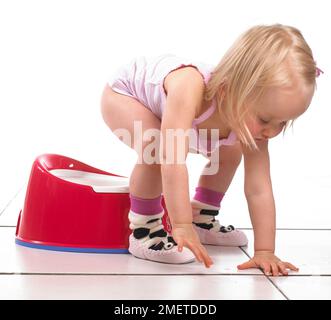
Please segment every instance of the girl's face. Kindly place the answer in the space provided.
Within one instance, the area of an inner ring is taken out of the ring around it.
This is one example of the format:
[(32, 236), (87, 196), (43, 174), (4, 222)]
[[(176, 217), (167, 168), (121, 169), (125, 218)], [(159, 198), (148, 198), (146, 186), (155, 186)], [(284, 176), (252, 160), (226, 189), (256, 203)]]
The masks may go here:
[(314, 93), (314, 87), (304, 88), (294, 87), (272, 88), (268, 89), (258, 105), (254, 106), (250, 106), (252, 111), (248, 115), (246, 119), (246, 123), (251, 133), (252, 137), (256, 140), (263, 140), (270, 139), (276, 136), (281, 132), (288, 121), (297, 118), (306, 111), (310, 104)]

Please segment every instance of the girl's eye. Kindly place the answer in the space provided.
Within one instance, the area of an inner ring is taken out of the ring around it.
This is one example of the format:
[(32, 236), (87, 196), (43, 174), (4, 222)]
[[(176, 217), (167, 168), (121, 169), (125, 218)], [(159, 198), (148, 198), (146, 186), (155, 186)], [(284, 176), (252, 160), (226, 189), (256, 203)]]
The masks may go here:
[(259, 118), (261, 123), (266, 124), (267, 124), (269, 123), (270, 122), (261, 118)]

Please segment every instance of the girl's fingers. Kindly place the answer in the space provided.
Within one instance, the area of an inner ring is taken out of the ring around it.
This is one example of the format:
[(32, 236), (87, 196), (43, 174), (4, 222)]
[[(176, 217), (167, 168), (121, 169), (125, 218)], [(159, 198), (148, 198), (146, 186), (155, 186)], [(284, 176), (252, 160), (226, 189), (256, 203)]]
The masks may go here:
[(206, 249), (200, 244), (193, 243), (188, 241), (184, 241), (183, 239), (178, 239), (177, 243), (178, 247), (178, 251), (180, 252), (183, 250), (183, 246), (185, 246), (190, 249), (195, 256), (195, 257), (200, 263), (204, 263), (204, 264), (208, 269), (213, 263), (213, 262), (211, 258), (209, 256)]
[(265, 274), (268, 275), (270, 275), (271, 267), (269, 263), (261, 263), (260, 266)]
[(240, 270), (242, 270), (250, 268), (255, 268), (256, 266), (256, 265), (253, 260), (250, 260), (246, 262), (241, 264), (242, 265), (238, 265), (237, 268)]
[(177, 243), (178, 247), (178, 251), (181, 252), (182, 252), (183, 248), (183, 240), (181, 239), (179, 239)]
[(211, 264), (211, 260), (206, 252), (205, 254), (201, 248), (198, 248), (196, 249), (198, 253), (201, 260), (198, 260), (203, 263), (204, 263), (204, 264), (208, 269), (209, 267), (212, 263)]
[(213, 263), (212, 259), (208, 256), (210, 255), (205, 255), (203, 256), (204, 258), (204, 263), (207, 268), (209, 268)]
[(284, 265), (289, 269), (295, 271), (299, 271), (299, 268), (296, 267), (292, 264), (288, 262), (284, 262)]
[(285, 264), (282, 262), (278, 262), (278, 266), (282, 274), (287, 276), (288, 274), (288, 272), (287, 272)]
[(278, 276), (279, 274), (278, 269), (278, 265), (276, 263), (272, 262), (271, 265), (272, 275), (274, 276)]
[(236, 267), (240, 270), (251, 268), (261, 268), (265, 275), (279, 276), (280, 275), (288, 275), (288, 273), (287, 269), (292, 269), (290, 270), (298, 271), (299, 269), (290, 263), (288, 262), (276, 261), (278, 262), (264, 262), (252, 259)]
[(204, 259), (205, 265), (208, 269), (213, 263), (213, 262), (206, 249), (202, 246), (200, 246), (200, 249), (202, 253)]
[(202, 256), (198, 250), (195, 250), (194, 254), (195, 252), (195, 255), (200, 263), (203, 263), (203, 257)]
[(197, 260), (201, 263), (203, 262), (202, 256), (200, 252), (197, 248), (197, 247), (193, 245), (190, 243), (186, 243), (186, 245), (192, 252), (195, 256)]
[(199, 262), (204, 264), (208, 269), (211, 264), (212, 264), (212, 261), (207, 252), (204, 248), (203, 246), (199, 245), (188, 244), (189, 248), (194, 254)]

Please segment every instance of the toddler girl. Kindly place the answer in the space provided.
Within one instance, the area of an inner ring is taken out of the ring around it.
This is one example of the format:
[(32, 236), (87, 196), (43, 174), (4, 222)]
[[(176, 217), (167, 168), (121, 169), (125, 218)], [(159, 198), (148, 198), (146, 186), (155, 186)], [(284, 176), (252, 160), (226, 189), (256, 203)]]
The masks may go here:
[[(298, 270), (295, 266), (278, 258), (275, 254), (275, 207), (270, 175), (268, 145), (268, 140), (276, 136), (308, 109), (314, 93), (318, 69), (310, 49), (299, 30), (293, 27), (277, 24), (256, 26), (243, 33), (224, 56), (216, 67), (168, 54), (152, 58), (140, 57), (119, 69), (103, 90), (101, 111), (104, 121), (115, 134), (138, 153), (138, 160), (130, 177), (130, 194), (131, 206), (129, 214), (131, 232), (128, 251), (138, 258), (167, 263), (188, 263), (196, 259), (210, 268), (212, 261), (203, 245), (244, 246), (248, 243), (245, 234), (232, 226), (222, 226), (216, 218), (219, 212), (222, 201), (243, 156), (245, 172), (244, 188), (254, 233), (254, 258), (238, 266), (239, 269), (260, 268), (266, 273), (288, 275), (287, 269)], [(189, 196), (188, 174), (185, 160), (188, 152), (201, 153), (210, 160), (202, 172), (193, 200)], [(161, 202), (162, 192), (164, 197), (172, 228), (172, 235), (164, 230), (161, 220), (164, 212)]]

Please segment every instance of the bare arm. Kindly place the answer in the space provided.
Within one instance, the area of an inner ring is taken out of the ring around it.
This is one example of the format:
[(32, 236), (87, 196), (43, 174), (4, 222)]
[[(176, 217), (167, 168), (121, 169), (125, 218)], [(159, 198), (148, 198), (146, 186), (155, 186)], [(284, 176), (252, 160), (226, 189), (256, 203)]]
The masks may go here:
[(185, 161), (189, 150), (189, 137), (184, 135), (179, 138), (172, 139), (174, 143), (172, 148), (169, 134), (175, 130), (182, 130), (182, 133), (191, 128), (197, 110), (201, 104), (204, 88), (203, 80), (200, 74), (195, 70), (191, 68), (179, 69), (175, 74), (168, 75), (168, 80), (166, 88), (167, 92), (167, 98), (161, 126), (161, 140), (160, 155), (163, 193), (173, 230), (173, 236), (178, 245), (180, 252), (183, 246), (187, 246), (195, 255), (200, 262), (204, 262), (207, 267), (211, 266), (212, 262), (206, 250), (201, 244), (192, 224), (192, 211), (189, 194), (189, 182), (187, 169)]
[(268, 149), (268, 141), (259, 141), (257, 144), (260, 150), (258, 151), (253, 151), (243, 146), (245, 170), (245, 192), (254, 232), (254, 257), (248, 261), (238, 266), (239, 269), (256, 268), (261, 268), (267, 274), (271, 273), (275, 276), (279, 275), (279, 272), (284, 275), (288, 275), (287, 268), (298, 272), (298, 268), (288, 262), (283, 262), (274, 254), (275, 250), (275, 232), (276, 228), (275, 207), (270, 174), (270, 165)]
[(192, 127), (192, 122), (195, 117), (196, 110), (201, 102), (203, 91), (203, 79), (197, 71), (191, 68), (184, 68), (170, 74), (166, 79), (167, 99), (161, 125), (161, 145), (160, 150), (161, 168), (163, 191), (172, 224), (181, 223), (192, 223), (192, 218), (189, 194), (189, 182), (187, 169), (185, 161), (189, 150), (189, 141), (187, 136), (182, 139), (176, 137), (173, 141), (173, 148), (169, 148), (172, 144), (170, 133), (180, 129), (184, 132)]
[(275, 232), (276, 226), (275, 209), (275, 205), (270, 174), (270, 164), (268, 148), (268, 141), (257, 142), (260, 151), (253, 151), (243, 147), (245, 172), (245, 194), (254, 231), (254, 247), (255, 251), (267, 251), (274, 252), (275, 248)]

